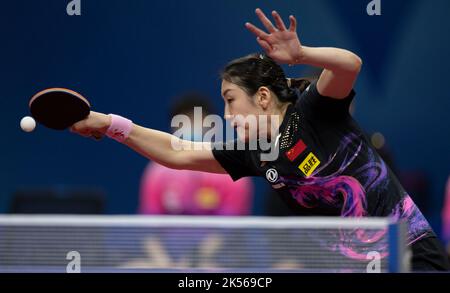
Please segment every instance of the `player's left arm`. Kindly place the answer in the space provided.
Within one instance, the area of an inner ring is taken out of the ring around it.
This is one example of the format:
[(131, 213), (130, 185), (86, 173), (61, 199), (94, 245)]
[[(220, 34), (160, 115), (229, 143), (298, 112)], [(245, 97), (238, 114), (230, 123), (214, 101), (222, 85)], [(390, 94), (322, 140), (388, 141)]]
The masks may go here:
[(301, 64), (306, 64), (318, 67), (324, 68), (317, 82), (317, 90), (321, 95), (338, 99), (342, 99), (348, 96), (352, 89), (362, 67), (362, 59), (355, 54), (347, 50), (336, 48), (317, 48), (303, 47), (303, 51)]
[(260, 9), (256, 9), (256, 14), (268, 32), (264, 31), (250, 23), (246, 23), (246, 27), (257, 37), (257, 41), (267, 54), (277, 62), (281, 64), (304, 64), (324, 69), (317, 83), (317, 90), (321, 95), (333, 98), (340, 99), (347, 97), (351, 91), (359, 73), (362, 65), (362, 59), (355, 54), (345, 49), (331, 48), (308, 47), (302, 45), (296, 32), (297, 22), (294, 16), (289, 16), (290, 22), (290, 28), (286, 27), (280, 15), (275, 11), (272, 12), (272, 16), (275, 21), (275, 27), (272, 23)]

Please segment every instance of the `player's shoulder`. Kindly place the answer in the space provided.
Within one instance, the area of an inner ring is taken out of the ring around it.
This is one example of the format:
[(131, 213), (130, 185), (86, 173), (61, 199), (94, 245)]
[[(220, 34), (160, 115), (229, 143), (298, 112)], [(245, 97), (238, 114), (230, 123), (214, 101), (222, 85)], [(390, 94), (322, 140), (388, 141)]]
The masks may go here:
[(314, 121), (317, 120), (323, 121), (327, 120), (332, 122), (341, 119), (349, 117), (349, 113), (350, 105), (355, 95), (355, 91), (353, 89), (345, 99), (337, 99), (321, 95), (317, 88), (317, 81), (313, 81), (300, 95), (296, 105), (296, 109), (309, 119)]

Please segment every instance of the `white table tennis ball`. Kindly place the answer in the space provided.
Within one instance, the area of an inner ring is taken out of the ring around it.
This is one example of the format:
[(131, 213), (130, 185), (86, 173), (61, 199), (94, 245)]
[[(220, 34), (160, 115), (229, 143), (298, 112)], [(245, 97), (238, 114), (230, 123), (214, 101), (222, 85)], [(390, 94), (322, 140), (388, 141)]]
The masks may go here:
[(31, 132), (35, 129), (36, 125), (36, 124), (35, 120), (31, 117), (30, 116), (26, 116), (21, 119), (20, 124), (21, 129), (26, 132)]

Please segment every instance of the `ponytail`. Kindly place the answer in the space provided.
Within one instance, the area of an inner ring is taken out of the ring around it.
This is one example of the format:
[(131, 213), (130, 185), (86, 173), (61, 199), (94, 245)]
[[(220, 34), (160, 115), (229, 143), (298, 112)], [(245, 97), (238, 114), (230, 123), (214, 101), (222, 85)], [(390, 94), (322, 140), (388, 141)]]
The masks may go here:
[(307, 88), (313, 81), (313, 78), (287, 78), (288, 87), (295, 90), (299, 91), (300, 94), (304, 92)]

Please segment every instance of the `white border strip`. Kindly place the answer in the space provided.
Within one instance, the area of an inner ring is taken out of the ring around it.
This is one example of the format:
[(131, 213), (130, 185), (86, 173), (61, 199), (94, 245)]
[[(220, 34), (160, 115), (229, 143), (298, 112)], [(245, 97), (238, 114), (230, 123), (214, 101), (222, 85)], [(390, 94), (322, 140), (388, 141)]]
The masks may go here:
[(309, 228), (313, 229), (318, 228), (385, 228), (392, 222), (387, 218), (358, 218), (326, 217), (288, 217), (284, 218), (276, 217), (255, 217), (249, 216), (245, 217), (209, 216), (123, 216), (107, 215), (103, 216), (67, 215), (0, 215), (0, 226), (45, 226), (102, 227), (195, 227), (228, 228)]

